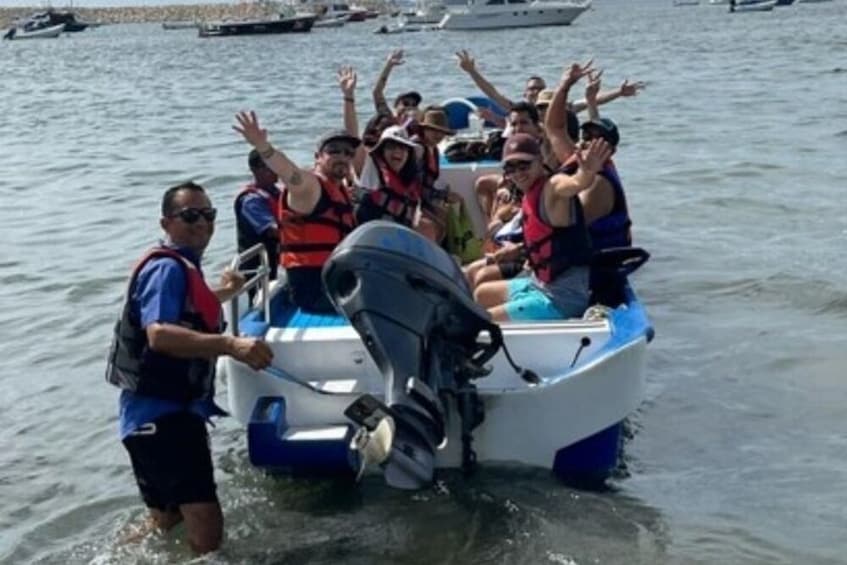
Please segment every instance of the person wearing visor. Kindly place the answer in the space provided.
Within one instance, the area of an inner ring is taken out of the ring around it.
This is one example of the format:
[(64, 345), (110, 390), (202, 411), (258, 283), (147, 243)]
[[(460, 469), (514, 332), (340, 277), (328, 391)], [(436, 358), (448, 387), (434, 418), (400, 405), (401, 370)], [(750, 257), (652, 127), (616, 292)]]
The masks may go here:
[(572, 175), (560, 173), (549, 176), (543, 166), (540, 145), (535, 137), (525, 134), (515, 134), (506, 141), (503, 157), (503, 171), (523, 195), (521, 208), (525, 252), (532, 276), (484, 283), (475, 289), (474, 298), (489, 311), (495, 321), (520, 320), (551, 320), (581, 316), (589, 304), (589, 266), (593, 251), (578, 194), (592, 186), (598, 172), (611, 154), (611, 150), (605, 141), (597, 139), (590, 142), (577, 156), (578, 170)]
[(376, 219), (389, 219), (409, 227), (415, 227), (418, 209), (422, 196), (422, 187), (418, 161), (422, 154), (422, 147), (411, 139), (406, 129), (401, 126), (392, 126), (384, 130), (377, 145), (370, 151), (360, 178), (361, 195), (356, 210), (356, 219), (359, 224)]
[(416, 119), (418, 115), (418, 109), (422, 99), (421, 95), (415, 91), (404, 92), (395, 98), (393, 109), (388, 106), (384, 93), (389, 76), (394, 68), (405, 63), (403, 50), (396, 50), (390, 54), (373, 88), (372, 94), (375, 107), (377, 113), (393, 115), (396, 124), (403, 125), (408, 119)]
[(133, 268), (122, 312), (115, 327), (105, 379), (121, 389), (119, 401), (119, 434), (129, 456), (140, 493), (149, 511), (148, 522), (123, 541), (136, 541), (152, 530), (167, 531), (183, 521), (189, 547), (198, 554), (217, 550), (223, 538), (223, 517), (217, 496), (206, 424), (212, 416), (226, 415), (214, 402), (215, 357), (227, 354), (257, 370), (270, 365), (273, 355), (268, 345), (257, 339), (224, 335), (221, 303), (231, 298), (244, 284), (243, 277), (226, 269), (217, 290), (209, 289), (201, 269), (201, 258), (212, 236), (217, 214), (202, 186), (189, 182), (169, 188), (162, 197), (160, 225), (167, 237), (145, 255)]
[(290, 300), (300, 308), (313, 312), (333, 312), (334, 308), (330, 302), (323, 286), (321, 272), (324, 264), (334, 249), (355, 226), (354, 212), (347, 181), (360, 139), (344, 130), (330, 131), (322, 136), (317, 144), (314, 170), (301, 169), (282, 152), (273, 147), (268, 140), (268, 132), (261, 127), (254, 112), (243, 112), (236, 115), (238, 125), (232, 126), (251, 145), (256, 149), (268, 167), (278, 175), (285, 185), (282, 196), (281, 208), (280, 261), (286, 272)]

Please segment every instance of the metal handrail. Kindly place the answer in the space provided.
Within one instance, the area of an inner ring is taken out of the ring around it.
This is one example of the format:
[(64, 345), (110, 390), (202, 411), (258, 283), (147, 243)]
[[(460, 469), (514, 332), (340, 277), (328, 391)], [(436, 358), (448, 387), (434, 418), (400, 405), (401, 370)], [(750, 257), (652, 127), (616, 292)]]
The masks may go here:
[[(265, 322), (270, 323), (269, 277), (270, 273), (268, 254), (264, 244), (258, 243), (234, 257), (230, 264), (230, 268), (243, 274), (250, 274), (244, 285), (231, 297), (229, 303), (232, 334), (239, 337), (239, 315), (238, 298), (242, 295), (261, 284), (262, 308)], [(260, 265), (256, 270), (240, 272), (241, 265), (245, 262), (259, 255)]]

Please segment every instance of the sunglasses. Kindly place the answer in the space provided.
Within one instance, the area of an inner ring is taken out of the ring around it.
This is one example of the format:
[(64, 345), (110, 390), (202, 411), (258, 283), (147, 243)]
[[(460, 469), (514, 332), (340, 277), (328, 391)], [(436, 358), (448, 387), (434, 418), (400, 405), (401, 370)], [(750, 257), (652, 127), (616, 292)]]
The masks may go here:
[(518, 160), (510, 161), (504, 164), (502, 169), (505, 174), (510, 174), (516, 172), (524, 172), (529, 170), (532, 165), (533, 161)]
[(209, 223), (215, 222), (217, 211), (215, 208), (195, 208), (187, 207), (169, 215), (168, 218), (173, 218), (178, 217), (187, 224), (195, 224), (201, 217)]
[(406, 107), (417, 107), (418, 103), (413, 99), (403, 99), (399, 101), (399, 105)]
[(355, 155), (355, 151), (352, 147), (348, 146), (328, 146), (324, 148), (323, 152), (331, 156), (339, 156), (352, 157)]

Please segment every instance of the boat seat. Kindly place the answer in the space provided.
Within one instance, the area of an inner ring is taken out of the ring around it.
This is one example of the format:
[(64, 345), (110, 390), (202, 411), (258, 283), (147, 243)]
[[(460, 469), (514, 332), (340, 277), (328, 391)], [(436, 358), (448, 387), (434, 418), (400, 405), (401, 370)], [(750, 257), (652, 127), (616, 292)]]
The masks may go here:
[(320, 313), (308, 312), (291, 304), (284, 292), (279, 292), (272, 297), (270, 308), (270, 324), (266, 323), (263, 319), (262, 313), (258, 310), (254, 310), (245, 315), (239, 323), (239, 330), (242, 335), (252, 337), (261, 337), (265, 335), (269, 328), (305, 328), (328, 327), (340, 327), (349, 326), (347, 319), (338, 313)]

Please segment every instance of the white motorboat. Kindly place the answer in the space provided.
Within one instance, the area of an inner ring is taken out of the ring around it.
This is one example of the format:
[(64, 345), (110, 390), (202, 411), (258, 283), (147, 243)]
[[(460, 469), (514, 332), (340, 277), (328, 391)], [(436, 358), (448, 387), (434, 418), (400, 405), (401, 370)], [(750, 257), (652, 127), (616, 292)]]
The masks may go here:
[(673, 6), (677, 7), (692, 6), (696, 6), (700, 4), (700, 0), (673, 0)]
[[(246, 427), (250, 463), (266, 470), (302, 476), (357, 476), (370, 463), (376, 463), (390, 486), (419, 489), (432, 483), (436, 468), (471, 468), (476, 464), (520, 464), (551, 469), (558, 477), (603, 480), (616, 467), (622, 443), (622, 421), (640, 405), (643, 396), (645, 355), (654, 333), (643, 307), (627, 281), (627, 274), (647, 259), (645, 251), (627, 248), (623, 256), (609, 260), (604, 271), (610, 278), (594, 289), (593, 305), (583, 318), (531, 323), (492, 324), (485, 310), (474, 303), (464, 277), (452, 257), (417, 233), (393, 223), (378, 221), (359, 226), (334, 252), (323, 271), (326, 287), (340, 314), (312, 314), (293, 307), (282, 289), (283, 281), (267, 282), (267, 258), (260, 244), (233, 260), (233, 267), (259, 254), (262, 264), (227, 311), (230, 329), (234, 334), (261, 337), (274, 351), (274, 363), (259, 372), (227, 356), (218, 361), (219, 376), (225, 381), (230, 412)], [(498, 162), (443, 163), (441, 170), (445, 181), (471, 199), (475, 177), (500, 169)], [(251, 286), (262, 286), (255, 304), (251, 307), (243, 293)]]
[(348, 20), (349, 22), (349, 15), (327, 16), (325, 15), (318, 18), (313, 25), (313, 28), (334, 28), (343, 27)]
[(46, 27), (34, 27), (27, 29), (27, 26), (19, 27), (11, 27), (2, 38), (12, 40), (54, 38), (59, 37), (64, 30), (66, 24), (63, 23), (52, 26)]
[(465, 7), (451, 6), (439, 25), (440, 29), (455, 30), (474, 30), (563, 25), (570, 25), (576, 18), (590, 7), (590, 1), (583, 3), (555, 0), (534, 0), (530, 2), (523, 0), (470, 0)]

